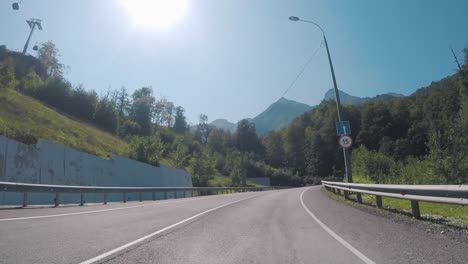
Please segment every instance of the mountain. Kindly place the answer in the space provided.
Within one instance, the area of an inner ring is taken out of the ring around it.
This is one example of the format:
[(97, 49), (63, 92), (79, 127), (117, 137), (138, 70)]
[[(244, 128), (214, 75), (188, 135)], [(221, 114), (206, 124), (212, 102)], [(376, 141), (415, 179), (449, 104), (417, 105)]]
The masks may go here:
[(237, 127), (238, 126), (234, 123), (227, 121), (229, 120), (223, 119), (216, 119), (210, 123), (211, 126), (225, 130), (231, 132), (235, 132)]
[[(272, 104), (264, 111), (252, 119), (248, 117), (248, 120), (256, 125), (257, 134), (261, 135), (287, 126), (296, 118), (302, 114), (313, 109), (315, 107), (284, 98), (281, 98)], [(393, 100), (404, 97), (404, 95), (393, 93), (382, 94), (374, 97), (360, 97), (354, 96), (340, 90), (340, 95), (341, 103), (344, 104), (356, 105), (372, 101), (378, 101), (380, 102)], [(217, 119), (209, 124), (215, 127), (226, 130), (226, 131), (235, 132), (237, 125), (224, 119)], [(335, 94), (332, 88), (325, 93), (323, 100), (335, 100)]]
[(308, 105), (284, 98), (280, 98), (279, 100), (271, 105), (264, 111), (260, 114), (253, 118), (252, 121), (256, 126), (257, 133), (260, 135), (275, 130), (288, 126), (294, 119), (302, 114), (307, 111), (312, 110), (312, 107)]
[[(400, 94), (394, 93), (389, 93), (378, 95), (374, 97), (370, 98), (371, 97), (359, 97), (348, 94), (347, 93), (340, 90), (339, 89), (340, 100), (342, 104), (356, 105), (371, 101), (381, 101), (379, 102), (394, 100), (405, 96)], [(325, 94), (323, 101), (324, 100), (335, 100), (335, 94), (334, 89), (329, 89)]]

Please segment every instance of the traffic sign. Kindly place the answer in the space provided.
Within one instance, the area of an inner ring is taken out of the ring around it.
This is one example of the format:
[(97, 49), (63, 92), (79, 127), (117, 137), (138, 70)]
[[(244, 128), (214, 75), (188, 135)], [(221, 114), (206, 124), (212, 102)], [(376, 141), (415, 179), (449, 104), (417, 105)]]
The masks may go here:
[(339, 138), (339, 143), (342, 148), (348, 148), (352, 146), (352, 139), (351, 137), (347, 135), (344, 135)]
[(344, 135), (348, 135), (351, 134), (350, 123), (349, 121), (342, 121), (340, 122), (336, 122), (336, 131), (338, 136)]

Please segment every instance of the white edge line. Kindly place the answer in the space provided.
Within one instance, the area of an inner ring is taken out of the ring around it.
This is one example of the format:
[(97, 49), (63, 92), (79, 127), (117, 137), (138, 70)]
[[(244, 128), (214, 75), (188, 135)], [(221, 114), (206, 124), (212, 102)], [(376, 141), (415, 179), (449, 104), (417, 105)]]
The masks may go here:
[(342, 238), (333, 231), (317, 218), (308, 208), (305, 204), (303, 200), (303, 194), (311, 188), (302, 191), (302, 192), (300, 196), (300, 201), (302, 205), (302, 206), (311, 217), (329, 234), (339, 242), (346, 248), (363, 261), (364, 263), (369, 264), (375, 264), (375, 262), (370, 259)]
[(153, 203), (141, 205), (130, 206), (114, 208), (99, 210), (87, 211), (71, 213), (57, 214), (50, 215), (30, 216), (26, 217), (6, 218), (0, 219), (0, 222), (14, 221), (18, 220), (22, 220), (39, 219), (46, 218), (59, 217), (77, 215), (97, 213), (128, 209), (137, 208), (160, 205), (169, 204), (178, 202), (189, 201), (197, 201), (209, 198), (212, 198), (212, 196), (208, 196), (204, 197), (198, 197), (178, 198), (170, 201), (164, 200), (160, 200)]
[(121, 246), (109, 251), (90, 259), (82, 262), (79, 264), (91, 264), (103, 259), (115, 253), (130, 247), (152, 237), (162, 233), (177, 226), (201, 216), (229, 205), (240, 202), (244, 200), (252, 198), (258, 196), (259, 194), (252, 196), (231, 202), (216, 207), (197, 214), (166, 227), (154, 232), (150, 234), (137, 239)]

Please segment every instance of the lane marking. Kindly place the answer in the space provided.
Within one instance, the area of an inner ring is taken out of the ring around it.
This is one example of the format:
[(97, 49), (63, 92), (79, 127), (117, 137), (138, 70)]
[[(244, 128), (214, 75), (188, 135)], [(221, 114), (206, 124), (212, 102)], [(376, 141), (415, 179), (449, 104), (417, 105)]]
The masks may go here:
[(302, 205), (302, 206), (311, 217), (329, 234), (355, 255), (363, 261), (364, 263), (369, 264), (375, 264), (375, 262), (370, 259), (342, 238), (333, 231), (317, 218), (309, 209), (305, 204), (303, 200), (303, 194), (307, 191), (311, 189), (312, 188), (310, 188), (303, 190), (300, 196), (300, 201)]
[[(159, 205), (169, 204), (178, 202), (191, 201), (195, 201), (204, 200), (209, 198), (213, 198), (215, 196), (209, 196), (200, 198), (199, 197), (183, 198), (178, 198), (174, 200), (170, 201), (165, 201), (161, 202), (161, 200), (153, 203), (141, 205), (114, 208), (98, 210), (70, 213), (58, 214), (48, 215), (32, 216), (26, 217), (6, 218), (0, 219), (0, 222), (14, 221), (21, 220), (40, 219), (45, 218), (60, 217), (78, 215), (98, 213), (105, 212), (121, 210), (128, 209), (145, 207)], [(239, 193), (231, 195), (237, 195), (241, 193)]]
[(221, 205), (197, 214), (166, 227), (156, 231), (150, 234), (137, 239), (121, 246), (109, 251), (88, 260), (82, 262), (79, 264), (91, 264), (101, 260), (113, 254), (128, 248), (143, 241), (155, 236), (175, 227), (199, 217), (206, 214), (222, 208), (242, 201), (255, 197), (259, 196), (260, 194), (255, 195), (238, 200)]

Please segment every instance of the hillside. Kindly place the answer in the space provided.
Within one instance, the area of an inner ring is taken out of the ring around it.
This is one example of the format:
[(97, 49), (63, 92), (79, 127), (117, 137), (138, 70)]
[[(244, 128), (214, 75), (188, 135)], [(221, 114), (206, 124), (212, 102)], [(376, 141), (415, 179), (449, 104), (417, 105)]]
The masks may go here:
[(303, 113), (311, 109), (311, 106), (284, 98), (280, 98), (279, 100), (271, 105), (263, 112), (251, 120), (255, 124), (258, 135), (261, 135), (274, 130), (280, 129), (287, 126), (297, 117)]
[(107, 133), (93, 127), (87, 124), (75, 121), (59, 113), (36, 100), (10, 89), (4, 89), (0, 87), (0, 134), (23, 141), (27, 141), (36, 138), (42, 138), (91, 153), (104, 157), (111, 153), (119, 154), (123, 154), (127, 152), (128, 147), (127, 143)]
[(210, 123), (211, 126), (225, 130), (225, 131), (234, 132), (236, 131), (237, 125), (228, 121), (229, 120), (223, 119), (216, 119)]
[[(284, 98), (281, 98), (272, 104), (264, 111), (252, 119), (248, 119), (249, 121), (255, 123), (257, 134), (261, 135), (284, 128), (291, 124), (291, 122), (302, 114), (313, 109), (315, 107)], [(340, 99), (342, 104), (357, 105), (369, 102), (386, 102), (402, 98), (404, 97), (404, 95), (393, 93), (389, 93), (378, 95), (374, 97), (360, 97), (354, 96), (340, 90)], [(217, 119), (210, 123), (213, 127), (219, 128), (231, 132), (235, 132), (237, 125), (224, 119)], [(329, 89), (325, 94), (323, 99), (324, 101), (335, 100), (335, 94), (333, 89)]]
[[(342, 104), (356, 105), (368, 102), (377, 101), (384, 102), (397, 99), (404, 97), (405, 96), (400, 94), (394, 93), (389, 93), (378, 95), (374, 97), (359, 97), (351, 95), (343, 91), (339, 90), (340, 100)], [(325, 93), (323, 101), (324, 100), (335, 100), (335, 94), (334, 89), (330, 89)]]

